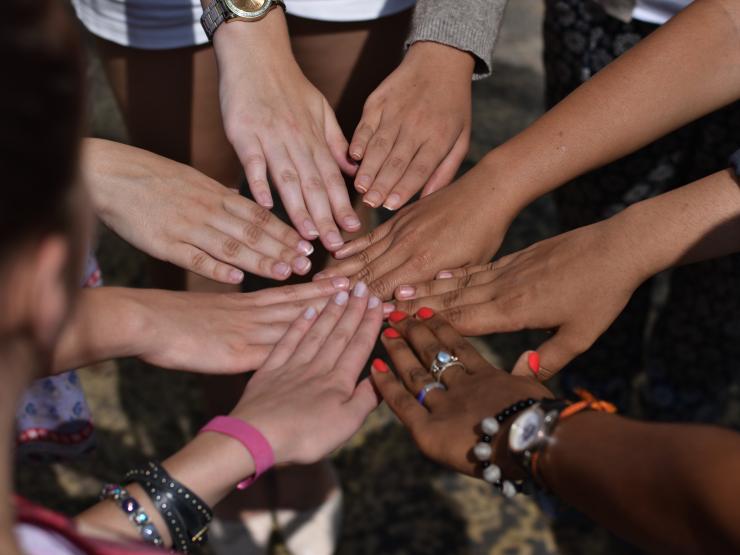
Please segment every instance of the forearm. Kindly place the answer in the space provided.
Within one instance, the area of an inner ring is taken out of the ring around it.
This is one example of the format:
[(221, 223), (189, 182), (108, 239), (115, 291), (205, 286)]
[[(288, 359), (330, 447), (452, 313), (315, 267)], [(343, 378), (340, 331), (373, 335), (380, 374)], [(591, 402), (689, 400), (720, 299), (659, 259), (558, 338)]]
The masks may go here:
[(740, 551), (740, 537), (734, 509), (740, 486), (736, 469), (740, 461), (740, 439), (736, 433), (709, 427), (642, 423), (600, 413), (585, 413), (573, 417), (556, 428), (553, 443), (545, 450), (540, 466), (541, 476), (548, 487), (561, 498), (613, 531), (646, 549), (659, 553), (727, 553)]
[(727, 255), (740, 250), (740, 186), (731, 171), (725, 170), (685, 186), (633, 205), (604, 223), (613, 229), (614, 239), (625, 247), (624, 256), (639, 267), (638, 272), (645, 279), (671, 267)]
[(699, 0), (605, 68), (521, 133), (487, 155), (481, 163), (498, 179), (517, 190), (521, 207), (547, 192), (586, 172), (619, 158), (679, 127), (740, 97), (740, 3), (725, 0)]

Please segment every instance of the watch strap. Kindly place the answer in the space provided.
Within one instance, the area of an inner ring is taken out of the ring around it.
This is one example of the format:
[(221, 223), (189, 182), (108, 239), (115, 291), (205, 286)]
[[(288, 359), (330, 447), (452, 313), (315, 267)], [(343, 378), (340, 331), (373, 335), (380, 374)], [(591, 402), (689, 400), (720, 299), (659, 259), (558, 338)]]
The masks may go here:
[[(209, 41), (213, 41), (213, 36), (220, 25), (231, 19), (237, 18), (245, 20), (230, 10), (222, 0), (214, 0), (205, 8), (201, 17), (201, 24), (206, 34)], [(262, 16), (253, 18), (256, 20), (267, 14), (274, 6), (279, 6), (286, 10), (284, 0), (266, 0), (268, 5)]]

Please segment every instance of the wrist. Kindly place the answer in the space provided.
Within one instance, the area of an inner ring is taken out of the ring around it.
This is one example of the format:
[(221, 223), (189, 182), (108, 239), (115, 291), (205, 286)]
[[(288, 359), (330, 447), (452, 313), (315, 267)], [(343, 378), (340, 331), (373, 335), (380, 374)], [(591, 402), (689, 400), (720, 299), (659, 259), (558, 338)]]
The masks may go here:
[(440, 75), (440, 68), (443, 68), (442, 75), (450, 75), (463, 79), (467, 87), (472, 79), (476, 59), (470, 53), (442, 43), (430, 41), (417, 41), (410, 46), (404, 58), (403, 63), (412, 63), (428, 68), (429, 75)]

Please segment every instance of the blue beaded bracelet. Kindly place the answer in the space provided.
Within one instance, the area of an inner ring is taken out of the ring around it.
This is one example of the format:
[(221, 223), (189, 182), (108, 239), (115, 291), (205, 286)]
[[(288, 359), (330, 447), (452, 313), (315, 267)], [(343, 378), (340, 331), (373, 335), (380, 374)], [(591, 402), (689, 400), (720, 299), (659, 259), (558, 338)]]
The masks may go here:
[(156, 527), (147, 514), (136, 499), (129, 494), (124, 487), (113, 484), (107, 484), (102, 488), (100, 496), (101, 500), (112, 500), (120, 508), (131, 522), (136, 526), (143, 540), (156, 546), (163, 546), (163, 540)]

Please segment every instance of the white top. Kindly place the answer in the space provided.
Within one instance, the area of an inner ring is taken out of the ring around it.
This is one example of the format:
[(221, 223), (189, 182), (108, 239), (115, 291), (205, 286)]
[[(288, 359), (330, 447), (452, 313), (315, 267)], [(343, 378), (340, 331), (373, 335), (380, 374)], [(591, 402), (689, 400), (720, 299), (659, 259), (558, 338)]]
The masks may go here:
[[(146, 49), (169, 49), (204, 44), (208, 42), (200, 23), (202, 12), (200, 0), (71, 0), (77, 15), (87, 29), (95, 35), (120, 45)], [(415, 5), (415, 0), (285, 0), (288, 13), (300, 17), (334, 22), (371, 20), (398, 13)]]
[(633, 18), (642, 21), (662, 25), (684, 8), (690, 4), (693, 0), (638, 0), (633, 11)]
[(21, 551), (25, 555), (84, 555), (84, 553), (64, 537), (53, 531), (48, 530), (26, 523), (19, 523), (15, 525), (14, 532)]

